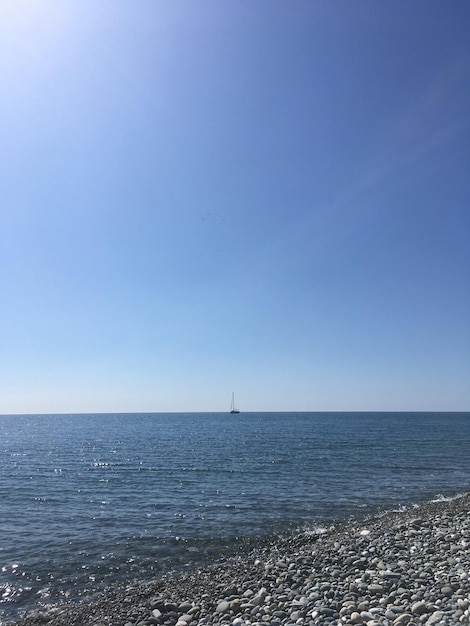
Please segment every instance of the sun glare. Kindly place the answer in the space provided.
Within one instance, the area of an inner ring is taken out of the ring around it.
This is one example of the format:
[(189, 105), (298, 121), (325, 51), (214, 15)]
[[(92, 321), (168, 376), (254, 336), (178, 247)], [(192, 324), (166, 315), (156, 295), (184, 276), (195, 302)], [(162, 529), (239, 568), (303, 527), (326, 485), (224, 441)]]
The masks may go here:
[(2, 17), (3, 27), (7, 34), (15, 39), (26, 36), (32, 37), (47, 27), (48, 22), (50, 22), (52, 14), (57, 14), (57, 9), (53, 7), (61, 5), (53, 5), (49, 2), (41, 2), (30, 0), (6, 0), (0, 4), (0, 14)]
[(36, 85), (54, 69), (61, 59), (70, 34), (70, 27), (73, 23), (72, 7), (70, 3), (46, 1), (42, 2), (31, 0), (7, 0), (0, 3), (0, 35), (2, 54), (5, 64), (5, 74), (6, 84), (13, 99), (27, 95), (31, 85)]

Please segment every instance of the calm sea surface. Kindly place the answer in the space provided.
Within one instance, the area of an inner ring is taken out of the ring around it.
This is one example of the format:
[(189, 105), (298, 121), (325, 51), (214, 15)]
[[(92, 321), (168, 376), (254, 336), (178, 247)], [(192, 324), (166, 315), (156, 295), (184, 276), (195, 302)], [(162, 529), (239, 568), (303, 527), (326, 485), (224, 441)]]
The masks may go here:
[(0, 416), (0, 623), (5, 623), (22, 611), (69, 598), (79, 598), (113, 585), (133, 581), (144, 581), (159, 574), (213, 560), (240, 547), (291, 528), (321, 526), (337, 518), (407, 505), (439, 497), (446, 497), (470, 490), (470, 413), (286, 413), (194, 414), (140, 414)]

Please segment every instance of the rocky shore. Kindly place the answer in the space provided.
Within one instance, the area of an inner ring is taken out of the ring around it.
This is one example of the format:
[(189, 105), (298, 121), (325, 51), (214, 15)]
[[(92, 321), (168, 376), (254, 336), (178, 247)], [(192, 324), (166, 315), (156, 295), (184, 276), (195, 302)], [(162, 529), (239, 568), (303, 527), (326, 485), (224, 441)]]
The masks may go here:
[(378, 517), (341, 523), (322, 534), (298, 533), (279, 538), (268, 546), (177, 577), (160, 579), (139, 587), (128, 587), (106, 595), (93, 603), (65, 606), (31, 613), (15, 624), (22, 626), (278, 626), (354, 625), (379, 626), (425, 625), (430, 626), (470, 625), (470, 493), (451, 501), (430, 503), (402, 512), (388, 513)]

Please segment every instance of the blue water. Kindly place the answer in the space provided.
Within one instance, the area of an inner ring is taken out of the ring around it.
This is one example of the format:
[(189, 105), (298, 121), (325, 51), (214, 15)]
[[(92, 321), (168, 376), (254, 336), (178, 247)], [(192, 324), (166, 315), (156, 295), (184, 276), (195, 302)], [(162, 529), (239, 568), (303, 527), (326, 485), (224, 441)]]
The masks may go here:
[(470, 413), (244, 413), (234, 416), (227, 414), (156, 414), (0, 416), (0, 620), (5, 623), (25, 610), (67, 599), (77, 599), (116, 584), (137, 581), (218, 558), (243, 546), (250, 537), (253, 542), (278, 532), (307, 525), (315, 528), (335, 519), (410, 504), (470, 490)]

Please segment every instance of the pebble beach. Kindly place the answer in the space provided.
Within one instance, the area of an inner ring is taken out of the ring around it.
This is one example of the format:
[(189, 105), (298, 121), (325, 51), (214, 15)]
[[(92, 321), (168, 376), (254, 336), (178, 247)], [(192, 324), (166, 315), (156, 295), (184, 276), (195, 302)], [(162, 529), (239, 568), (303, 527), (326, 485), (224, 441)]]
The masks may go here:
[(336, 524), (322, 532), (297, 532), (281, 536), (266, 544), (203, 568), (180, 575), (164, 577), (140, 586), (128, 586), (106, 592), (94, 601), (36, 610), (14, 623), (18, 626), (211, 626), (309, 626), (332, 625), (400, 626), (404, 625), (453, 626), (470, 624), (470, 493), (451, 500), (427, 503), (398, 512), (389, 512), (374, 517), (350, 520)]

